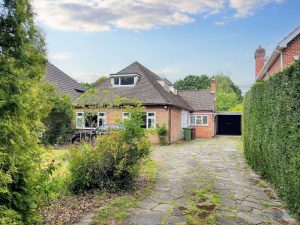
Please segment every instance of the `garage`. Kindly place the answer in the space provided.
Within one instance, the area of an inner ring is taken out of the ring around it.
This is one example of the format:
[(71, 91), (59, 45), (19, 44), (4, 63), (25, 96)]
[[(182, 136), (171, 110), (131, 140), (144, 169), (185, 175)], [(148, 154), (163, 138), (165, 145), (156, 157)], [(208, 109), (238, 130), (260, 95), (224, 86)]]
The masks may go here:
[(242, 115), (241, 113), (229, 112), (218, 112), (216, 115), (216, 134), (219, 135), (241, 135), (242, 133), (242, 128), (241, 123)]

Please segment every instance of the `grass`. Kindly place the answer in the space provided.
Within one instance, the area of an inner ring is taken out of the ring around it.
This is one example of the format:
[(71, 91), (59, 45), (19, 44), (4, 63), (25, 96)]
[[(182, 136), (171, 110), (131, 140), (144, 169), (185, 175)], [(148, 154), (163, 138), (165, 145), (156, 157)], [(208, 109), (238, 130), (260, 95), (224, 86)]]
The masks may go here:
[(269, 186), (268, 183), (262, 180), (260, 180), (257, 184), (259, 187), (266, 188)]
[(133, 195), (125, 194), (118, 197), (114, 200), (106, 205), (100, 207), (94, 220), (93, 224), (121, 224), (124, 220), (128, 214), (129, 209), (132, 208), (136, 208), (138, 205), (138, 199)]
[(242, 152), (244, 151), (243, 142), (242, 136), (235, 136), (237, 137), (233, 137), (233, 141), (234, 140), (237, 142), (236, 147), (236, 148)]
[(203, 225), (212, 224), (210, 225), (216, 224), (216, 219), (217, 213), (216, 211), (222, 204), (220, 195), (211, 192), (204, 188), (201, 189), (197, 191), (194, 191), (187, 206), (181, 208), (185, 215), (184, 218), (185, 219), (187, 224), (190, 225)]

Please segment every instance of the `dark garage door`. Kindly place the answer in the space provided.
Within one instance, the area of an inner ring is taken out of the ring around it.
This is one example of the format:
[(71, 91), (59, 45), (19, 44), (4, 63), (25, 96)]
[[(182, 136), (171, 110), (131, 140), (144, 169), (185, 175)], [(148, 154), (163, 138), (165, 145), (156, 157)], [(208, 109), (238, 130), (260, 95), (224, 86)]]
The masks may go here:
[(217, 115), (217, 134), (220, 135), (241, 135), (241, 115)]

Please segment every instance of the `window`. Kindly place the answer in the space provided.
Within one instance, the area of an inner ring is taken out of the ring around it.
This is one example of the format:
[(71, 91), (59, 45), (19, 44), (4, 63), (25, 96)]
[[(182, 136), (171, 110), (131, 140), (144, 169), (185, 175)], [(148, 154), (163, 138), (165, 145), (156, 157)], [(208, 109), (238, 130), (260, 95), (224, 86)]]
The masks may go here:
[(122, 119), (123, 121), (129, 119), (130, 119), (130, 114), (127, 112), (123, 112), (122, 115)]
[(105, 124), (105, 113), (101, 112), (99, 112), (98, 115), (98, 126), (106, 125)]
[(102, 125), (105, 125), (106, 114), (102, 112), (97, 113), (85, 112), (87, 113), (82, 112), (78, 112), (77, 114), (76, 112), (76, 128), (79, 129), (88, 129), (95, 128)]
[(191, 125), (198, 126), (208, 126), (208, 116), (206, 115), (191, 115), (190, 119)]
[(98, 121), (98, 117), (96, 113), (92, 113), (88, 112), (89, 113), (85, 113), (85, 128), (96, 128), (97, 126)]
[(81, 112), (77, 112), (79, 113), (76, 113), (76, 127), (77, 129), (81, 129), (84, 128), (84, 121), (83, 114), (85, 113)]
[(121, 83), (121, 85), (134, 85), (134, 77), (120, 77)]
[(113, 77), (114, 83), (114, 85), (118, 85), (116, 86), (120, 85), (120, 78), (118, 77), (114, 78)]
[[(143, 125), (140, 127), (145, 128), (156, 127), (156, 113), (150, 112), (146, 112), (142, 113), (142, 115)], [(122, 115), (122, 119), (123, 121), (127, 119), (130, 119), (130, 114), (126, 112), (123, 112)]]
[(146, 124), (147, 128), (154, 127), (156, 127), (156, 113), (147, 113), (147, 122)]
[(134, 76), (125, 76), (123, 77), (114, 77), (113, 80), (113, 85), (116, 86), (127, 86), (134, 85), (135, 81)]
[(142, 128), (147, 128), (156, 127), (156, 113), (150, 112), (146, 112), (148, 113), (143, 113), (143, 114), (142, 118), (144, 123), (143, 122)]

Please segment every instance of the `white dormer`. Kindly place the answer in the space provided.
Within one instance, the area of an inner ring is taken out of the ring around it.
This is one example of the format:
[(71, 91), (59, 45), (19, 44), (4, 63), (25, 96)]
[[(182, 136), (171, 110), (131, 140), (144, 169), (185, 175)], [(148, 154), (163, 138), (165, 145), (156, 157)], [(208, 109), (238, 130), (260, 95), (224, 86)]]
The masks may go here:
[(137, 74), (111, 74), (110, 77), (111, 81), (111, 85), (115, 87), (128, 86), (135, 86), (139, 78), (139, 75)]

